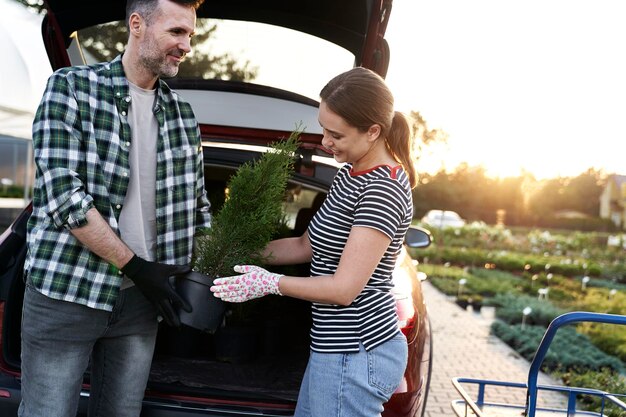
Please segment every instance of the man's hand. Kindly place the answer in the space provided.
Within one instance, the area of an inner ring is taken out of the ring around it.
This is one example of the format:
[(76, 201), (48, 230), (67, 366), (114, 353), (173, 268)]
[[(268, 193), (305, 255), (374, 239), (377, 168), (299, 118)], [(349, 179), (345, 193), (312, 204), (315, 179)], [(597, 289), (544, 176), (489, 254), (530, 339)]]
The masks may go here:
[(179, 305), (187, 312), (191, 312), (192, 308), (175, 290), (169, 277), (186, 274), (191, 271), (191, 266), (184, 266), (170, 265), (154, 262), (147, 261), (135, 255), (131, 259), (121, 270), (127, 277), (131, 279), (144, 295), (157, 309), (159, 313), (169, 325), (176, 327), (180, 327), (180, 320), (173, 306), (174, 303)]
[(228, 302), (242, 302), (272, 294), (282, 295), (279, 289), (279, 280), (283, 275), (270, 272), (260, 267), (252, 265), (234, 266), (235, 272), (244, 273), (241, 275), (219, 278), (214, 280), (211, 290), (216, 297)]

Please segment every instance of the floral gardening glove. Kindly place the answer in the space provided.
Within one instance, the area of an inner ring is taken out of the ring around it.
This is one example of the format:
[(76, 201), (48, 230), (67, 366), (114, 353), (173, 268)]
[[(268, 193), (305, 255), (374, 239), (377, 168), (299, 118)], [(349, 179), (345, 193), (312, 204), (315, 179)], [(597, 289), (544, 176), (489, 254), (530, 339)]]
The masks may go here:
[(211, 290), (216, 297), (228, 302), (243, 302), (270, 294), (282, 295), (279, 290), (278, 284), (280, 279), (283, 275), (270, 272), (260, 267), (252, 265), (238, 265), (233, 268), (235, 272), (244, 273), (241, 275), (219, 278), (214, 280)]

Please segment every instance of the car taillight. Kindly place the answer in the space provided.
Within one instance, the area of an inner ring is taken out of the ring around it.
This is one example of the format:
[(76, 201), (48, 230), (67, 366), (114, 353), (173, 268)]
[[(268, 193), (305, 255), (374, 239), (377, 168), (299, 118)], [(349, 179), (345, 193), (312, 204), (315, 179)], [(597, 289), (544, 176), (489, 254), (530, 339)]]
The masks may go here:
[(409, 334), (414, 327), (415, 323), (415, 318), (414, 316), (410, 318), (405, 320), (400, 320), (399, 325), (401, 330), (404, 335), (408, 337)]
[(412, 297), (410, 295), (409, 288), (400, 289), (397, 285), (394, 291), (394, 293), (396, 300), (396, 310), (399, 322), (399, 326), (406, 337), (413, 327), (415, 322), (415, 317), (416, 313)]

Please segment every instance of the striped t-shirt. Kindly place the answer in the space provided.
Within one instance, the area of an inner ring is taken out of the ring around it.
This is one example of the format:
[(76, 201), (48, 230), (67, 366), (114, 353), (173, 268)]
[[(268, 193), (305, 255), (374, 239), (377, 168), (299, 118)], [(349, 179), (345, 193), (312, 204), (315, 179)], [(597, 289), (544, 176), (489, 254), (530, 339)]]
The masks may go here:
[(311, 349), (317, 352), (359, 352), (359, 343), (369, 350), (390, 339), (399, 331), (394, 296), (390, 291), (393, 286), (391, 276), (407, 230), (412, 220), (413, 210), (411, 187), (407, 176), (400, 166), (393, 167), (382, 165), (363, 172), (353, 172), (351, 164), (346, 164), (338, 172), (334, 179), (325, 202), (310, 223), (308, 230), (312, 248), (311, 276), (335, 274), (352, 226), (371, 227), (384, 233), (392, 239), (390, 244), (363, 290), (349, 306), (313, 303), (312, 312)]

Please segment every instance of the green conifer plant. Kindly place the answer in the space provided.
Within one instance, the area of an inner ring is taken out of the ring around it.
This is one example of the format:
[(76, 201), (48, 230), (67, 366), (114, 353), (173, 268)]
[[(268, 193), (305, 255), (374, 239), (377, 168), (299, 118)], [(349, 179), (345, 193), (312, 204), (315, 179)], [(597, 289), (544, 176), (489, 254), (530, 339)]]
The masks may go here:
[(253, 161), (242, 164), (228, 182), (227, 186), (228, 194), (223, 206), (213, 216), (211, 228), (204, 234), (198, 237), (193, 264), (195, 270), (214, 278), (234, 275), (234, 265), (251, 264), (263, 264), (268, 260), (259, 253), (275, 236), (284, 219), (283, 206), (283, 198), (289, 178), (294, 170), (295, 156), (302, 130), (298, 125), (287, 139), (271, 143), (269, 150)]

